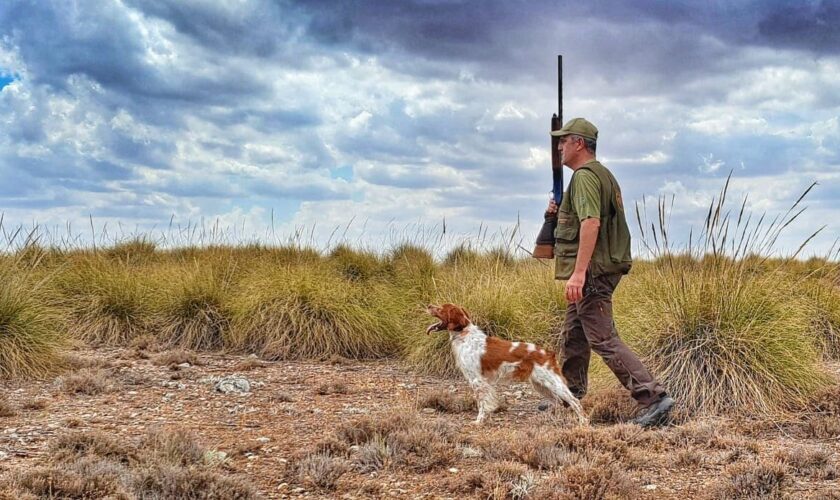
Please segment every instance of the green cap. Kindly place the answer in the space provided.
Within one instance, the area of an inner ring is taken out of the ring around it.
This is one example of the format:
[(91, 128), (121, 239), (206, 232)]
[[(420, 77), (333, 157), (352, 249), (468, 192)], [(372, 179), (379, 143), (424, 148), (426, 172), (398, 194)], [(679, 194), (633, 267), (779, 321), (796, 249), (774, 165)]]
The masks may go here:
[(597, 141), (598, 131), (596, 127), (589, 121), (583, 118), (573, 118), (564, 125), (560, 130), (552, 131), (551, 136), (561, 137), (568, 135), (577, 135), (589, 139)]

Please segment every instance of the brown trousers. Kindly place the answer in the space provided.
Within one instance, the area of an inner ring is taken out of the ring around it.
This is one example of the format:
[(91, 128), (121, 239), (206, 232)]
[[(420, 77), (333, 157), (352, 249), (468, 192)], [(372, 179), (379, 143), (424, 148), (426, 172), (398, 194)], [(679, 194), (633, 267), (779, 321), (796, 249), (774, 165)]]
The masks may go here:
[(595, 351), (639, 404), (645, 406), (658, 402), (665, 394), (665, 390), (641, 362), (638, 357), (618, 336), (612, 314), (612, 295), (621, 278), (620, 274), (605, 275), (593, 278), (587, 273), (583, 292), (584, 296), (579, 302), (568, 304), (565, 317), (563, 344), (564, 359), (562, 371), (573, 394), (580, 398), (587, 392), (588, 372), (591, 351)]

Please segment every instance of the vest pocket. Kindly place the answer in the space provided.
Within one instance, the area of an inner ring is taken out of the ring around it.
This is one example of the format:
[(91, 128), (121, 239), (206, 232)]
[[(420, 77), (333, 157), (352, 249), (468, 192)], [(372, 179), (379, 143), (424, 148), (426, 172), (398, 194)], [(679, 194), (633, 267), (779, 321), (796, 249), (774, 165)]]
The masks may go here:
[(574, 214), (564, 213), (558, 213), (558, 224), (555, 230), (555, 278), (563, 280), (568, 279), (573, 274), (576, 262), (579, 240), (580, 221)]

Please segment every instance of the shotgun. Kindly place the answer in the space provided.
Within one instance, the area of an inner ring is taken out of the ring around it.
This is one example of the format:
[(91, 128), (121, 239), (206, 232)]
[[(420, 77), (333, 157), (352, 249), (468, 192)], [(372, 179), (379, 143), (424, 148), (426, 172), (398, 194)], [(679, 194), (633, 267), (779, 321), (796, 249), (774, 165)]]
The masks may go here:
[[(554, 233), (557, 223), (557, 215), (546, 212), (544, 216), (544, 223), (537, 237), (533, 257), (550, 259), (554, 257)], [(563, 193), (563, 171), (562, 160), (558, 149), (559, 137), (551, 136), (552, 180), (552, 197), (559, 208), (562, 201)], [(562, 90), (562, 55), (558, 55), (558, 113), (553, 115), (551, 119), (551, 131), (559, 130), (562, 126), (563, 105)]]

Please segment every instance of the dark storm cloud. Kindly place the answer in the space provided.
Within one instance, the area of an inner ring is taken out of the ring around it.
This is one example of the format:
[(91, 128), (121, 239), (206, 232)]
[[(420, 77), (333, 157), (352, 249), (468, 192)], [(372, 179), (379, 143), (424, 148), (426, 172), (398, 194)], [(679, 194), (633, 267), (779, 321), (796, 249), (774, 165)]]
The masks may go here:
[(0, 25), (18, 48), (27, 66), (28, 77), (36, 84), (45, 84), (58, 90), (69, 91), (67, 77), (74, 75), (84, 75), (108, 90), (123, 94), (162, 100), (171, 100), (209, 104), (224, 102), (235, 96), (264, 94), (267, 89), (264, 84), (246, 74), (233, 76), (221, 70), (209, 75), (205, 71), (197, 72), (188, 67), (175, 66), (164, 72), (146, 60), (146, 48), (141, 31), (125, 9), (117, 5), (90, 0), (74, 3), (72, 8), (61, 2), (12, 2), (0, 11)]

